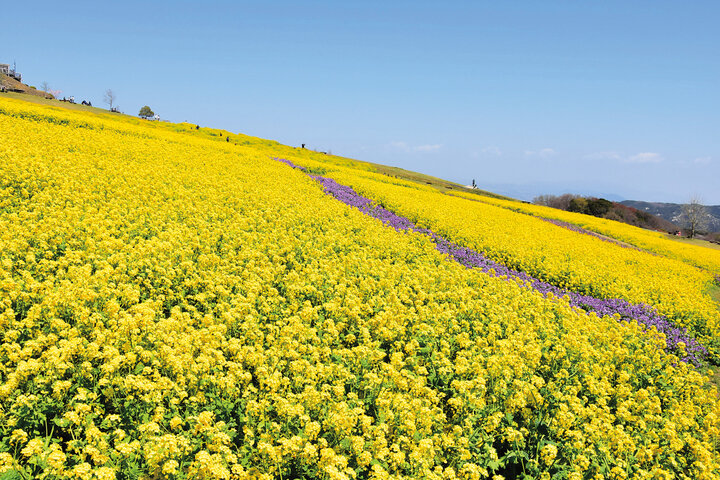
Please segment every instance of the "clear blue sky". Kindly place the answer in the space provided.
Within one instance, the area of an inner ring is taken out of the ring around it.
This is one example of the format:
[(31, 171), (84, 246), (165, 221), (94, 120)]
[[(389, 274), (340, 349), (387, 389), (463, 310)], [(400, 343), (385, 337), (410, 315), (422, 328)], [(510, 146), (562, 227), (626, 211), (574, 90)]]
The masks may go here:
[(357, 1), (196, 2), (138, 1), (112, 2), (9, 2), (0, 9), (0, 63), (16, 63), (26, 82), (38, 86), (46, 80), (52, 88), (102, 106), (103, 91), (113, 89), (122, 112), (136, 114), (145, 103), (166, 120), (187, 121), (332, 152), (340, 155), (408, 168), (468, 184), (474, 178), (479, 186), (528, 198), (540, 193), (576, 192), (653, 201), (683, 202), (696, 193), (708, 204), (720, 204), (720, 1), (537, 1), (489, 2)]

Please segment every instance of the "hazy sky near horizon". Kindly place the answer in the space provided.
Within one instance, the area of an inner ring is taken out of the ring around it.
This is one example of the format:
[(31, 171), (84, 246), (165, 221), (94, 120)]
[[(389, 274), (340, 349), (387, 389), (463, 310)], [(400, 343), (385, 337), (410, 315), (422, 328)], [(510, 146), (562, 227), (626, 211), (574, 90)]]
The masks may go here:
[(146, 104), (165, 119), (216, 127), (369, 161), (402, 167), (469, 184), (474, 178), (480, 187), (528, 199), (537, 194), (571, 192), (649, 201), (683, 202), (697, 194), (708, 204), (720, 204), (720, 1), (516, 1), (512, 2), (410, 1), (273, 1), (259, 2), (133, 1), (121, 2), (11, 2), (0, 9), (0, 63), (16, 63), (26, 82), (36, 86), (47, 80), (51, 88), (101, 107), (104, 90), (114, 90), (120, 110), (134, 115)]

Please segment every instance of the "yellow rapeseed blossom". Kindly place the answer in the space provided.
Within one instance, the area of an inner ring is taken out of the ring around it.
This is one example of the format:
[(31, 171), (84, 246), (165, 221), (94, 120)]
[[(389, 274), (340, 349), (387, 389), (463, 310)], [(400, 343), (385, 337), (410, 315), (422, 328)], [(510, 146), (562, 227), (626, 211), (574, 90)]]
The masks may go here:
[(569, 223), (643, 249), (654, 253), (674, 258), (707, 270), (720, 276), (720, 250), (712, 249), (702, 246), (669, 239), (664, 233), (652, 231), (616, 221), (573, 212), (569, 212), (553, 208), (520, 202), (458, 192), (454, 195), (483, 202), (535, 216)]
[[(546, 222), (543, 217), (568, 220), (563, 211), (465, 193), (445, 195), (434, 189), (372, 173), (337, 167), (327, 175), (352, 187), (362, 194), (410, 219), (416, 223), (460, 244), (485, 253), (491, 259), (562, 288), (599, 298), (620, 298), (631, 302), (651, 305), (678, 325), (689, 329), (716, 357), (720, 358), (720, 309), (707, 293), (720, 273), (720, 251), (698, 246), (678, 244), (651, 233), (659, 246), (649, 248), (647, 242), (635, 242), (649, 252), (628, 248)], [(610, 221), (578, 214), (570, 214), (574, 223), (584, 226), (599, 223), (613, 226), (606, 229), (594, 228), (603, 233), (628, 230), (636, 237), (647, 237), (636, 233), (636, 228)], [(589, 218), (582, 222), (576, 219), (577, 215)], [(628, 240), (625, 236), (617, 234), (617, 239)]]
[[(586, 314), (560, 300), (448, 261), (425, 235), (397, 232), (326, 195), (312, 178), (271, 158), (288, 157), (352, 185), (421, 224), (529, 272), (587, 292), (647, 302), (707, 337), (715, 327), (695, 289), (708, 273), (678, 260), (598, 243), (507, 208), (439, 194), (431, 189), (370, 173), (366, 166), (227, 132), (35, 105), (0, 96), (0, 427), (7, 437), (0, 444), (0, 473), (16, 469), (29, 478), (221, 478), (450, 479), (513, 478), (523, 472), (533, 478), (663, 478), (720, 478), (718, 392), (699, 371), (663, 351), (661, 339), (633, 324)], [(607, 265), (581, 258), (606, 256)], [(513, 227), (525, 233), (508, 237)]]

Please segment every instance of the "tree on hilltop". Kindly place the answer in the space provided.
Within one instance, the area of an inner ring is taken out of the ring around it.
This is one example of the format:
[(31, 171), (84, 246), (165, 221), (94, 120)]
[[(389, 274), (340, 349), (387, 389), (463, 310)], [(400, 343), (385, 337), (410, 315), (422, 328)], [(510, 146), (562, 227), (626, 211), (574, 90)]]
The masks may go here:
[(538, 196), (533, 199), (533, 203), (558, 209), (569, 211), (571, 206), (571, 202), (575, 199), (579, 198), (581, 196), (567, 193), (559, 196), (551, 195), (542, 195)]
[(110, 89), (109, 89), (105, 92), (104, 97), (104, 102), (108, 104), (110, 109), (111, 111), (113, 107), (113, 104), (116, 100), (116, 96), (114, 92)]
[(707, 227), (709, 216), (708, 212), (698, 196), (692, 196), (689, 203), (682, 205), (682, 218), (689, 231), (689, 238), (693, 238), (697, 234), (699, 230)]
[(146, 105), (141, 108), (138, 115), (142, 118), (146, 119), (154, 116), (154, 113), (149, 106)]

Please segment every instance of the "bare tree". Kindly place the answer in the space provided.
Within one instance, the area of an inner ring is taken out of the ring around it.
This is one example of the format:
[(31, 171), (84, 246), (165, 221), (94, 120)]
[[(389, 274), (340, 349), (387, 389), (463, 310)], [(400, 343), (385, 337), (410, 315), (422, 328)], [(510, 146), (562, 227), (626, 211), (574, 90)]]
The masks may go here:
[(542, 195), (538, 196), (533, 199), (533, 203), (538, 205), (542, 205), (558, 209), (569, 211), (572, 201), (580, 198), (580, 196), (568, 193), (559, 196), (551, 195)]
[(114, 92), (110, 89), (108, 89), (105, 93), (104, 98), (104, 102), (108, 104), (110, 109), (111, 111), (113, 107), (113, 103), (116, 101), (116, 96)]
[(552, 195), (544, 194), (545, 195), (541, 195), (534, 197), (532, 203), (537, 204), (535, 205), (549, 206), (555, 197), (556, 196)]
[(708, 224), (709, 216), (708, 212), (705, 206), (702, 205), (702, 199), (696, 195), (693, 195), (688, 203), (682, 206), (682, 220), (689, 230), (689, 238), (693, 238), (698, 232), (698, 230), (706, 228)]
[(49, 87), (49, 85), (47, 81), (43, 81), (41, 84), (41, 90), (46, 93), (48, 93)]

